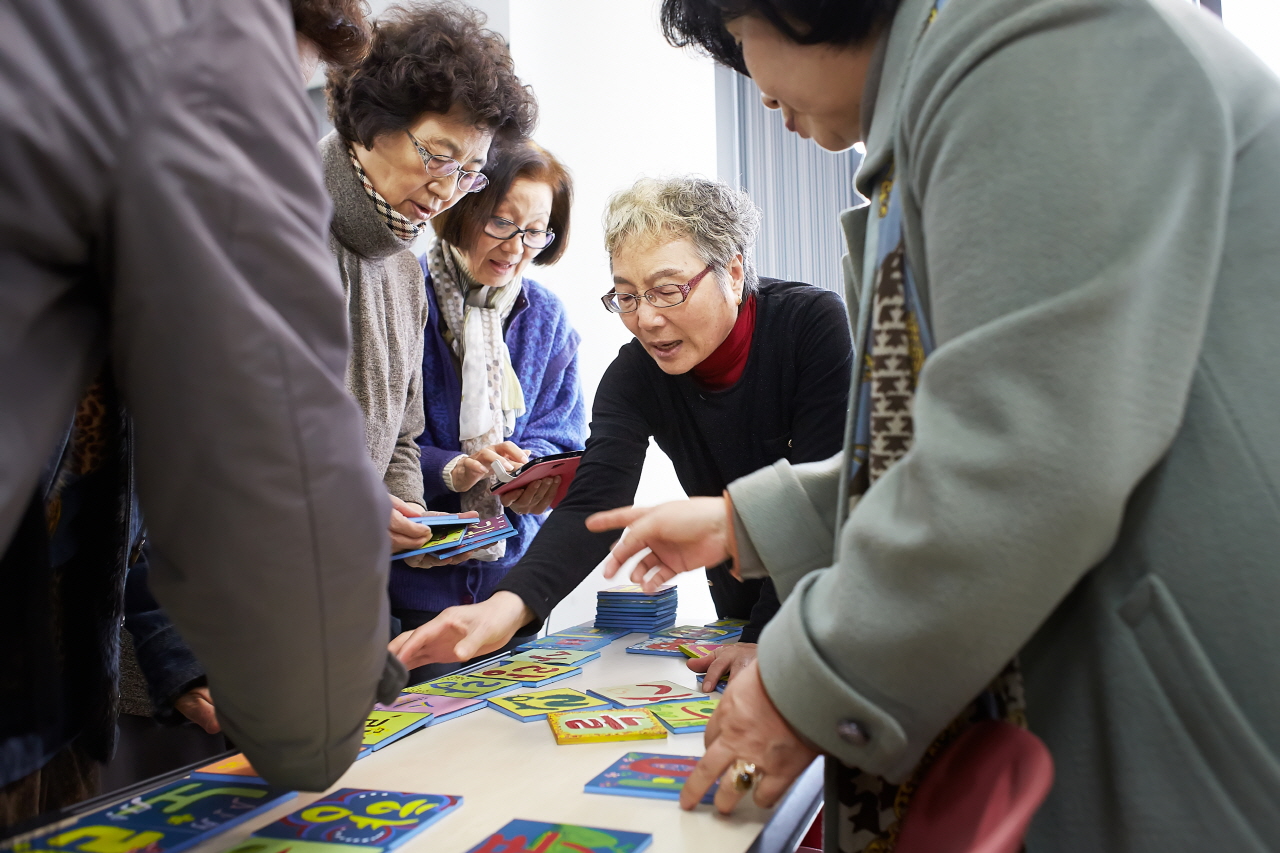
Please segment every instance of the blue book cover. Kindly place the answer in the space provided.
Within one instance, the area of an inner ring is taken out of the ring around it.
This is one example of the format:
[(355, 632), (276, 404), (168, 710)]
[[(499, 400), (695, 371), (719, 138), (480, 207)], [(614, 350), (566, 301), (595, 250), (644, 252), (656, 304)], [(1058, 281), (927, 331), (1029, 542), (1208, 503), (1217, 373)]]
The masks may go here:
[(624, 630), (610, 627), (597, 626), (592, 623), (584, 623), (584, 624), (557, 631), (548, 636), (568, 636), (615, 639), (628, 633)]
[(23, 842), (28, 850), (59, 850), (98, 853), (105, 850), (140, 851), (147, 853), (172, 853), (191, 847), (295, 797), (296, 793), (249, 781), (228, 782), (185, 778), (84, 816), (40, 839)]
[(384, 851), (395, 849), (462, 805), (463, 799), (459, 796), (370, 790), (346, 788), (334, 792), (287, 816), (258, 830), (253, 836), (258, 837), (376, 847)]
[(597, 651), (608, 646), (613, 641), (609, 638), (578, 637), (549, 635), (523, 644), (516, 647), (516, 651), (523, 651), (549, 649), (569, 649), (583, 651)]
[[(584, 792), (591, 793), (675, 800), (679, 799), (682, 788), (699, 761), (699, 757), (633, 752), (629, 752), (585, 785)], [(717, 781), (702, 798), (701, 803), (711, 803), (718, 787)]]
[(362, 745), (372, 751), (376, 751), (428, 725), (432, 717), (431, 713), (420, 713), (397, 711), (384, 711), (374, 710), (366, 720)]
[(682, 658), (686, 657), (679, 647), (688, 641), (676, 638), (650, 638), (628, 646), (625, 651), (630, 654), (641, 654)]
[(511, 821), (468, 851), (468, 853), (641, 853), (652, 844), (652, 834), (519, 819)]

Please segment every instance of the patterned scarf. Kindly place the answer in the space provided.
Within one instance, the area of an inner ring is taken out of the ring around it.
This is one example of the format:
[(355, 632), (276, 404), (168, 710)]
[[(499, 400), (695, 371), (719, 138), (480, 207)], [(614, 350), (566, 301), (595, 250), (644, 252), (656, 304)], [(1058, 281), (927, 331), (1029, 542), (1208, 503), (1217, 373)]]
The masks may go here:
[[(461, 366), (462, 380), (462, 400), (459, 416), (459, 438), (462, 452), (469, 455), (506, 439), (514, 430), (515, 420), (526, 411), (523, 391), (512, 366), (503, 328), (521, 292), (521, 283), (517, 280), (502, 288), (481, 286), (471, 278), (462, 259), (454, 248), (437, 240), (427, 254), (428, 267), (451, 349)], [(501, 501), (490, 493), (490, 481), (486, 478), (461, 495), (462, 510), (476, 510), (483, 517), (491, 517), (502, 513)], [(505, 541), (490, 546), (496, 560), (505, 553)]]
[(348, 147), (353, 167), (367, 195), (392, 232), (400, 239), (411, 242), (419, 236), (420, 227), (398, 212), (376, 191), (359, 161), (353, 148)]
[[(914, 436), (913, 407), (919, 376), (935, 345), (905, 250), (900, 194), (896, 191), (892, 163), (879, 187), (872, 216), (876, 218), (875, 273), (870, 307), (863, 332), (864, 350), (856, 394), (853, 452), (848, 471), (850, 506), (910, 450)], [(833, 762), (839, 808), (838, 849), (844, 853), (892, 853), (901, 825), (912, 795), (934, 758), (975, 721), (1005, 720), (1026, 728), (1025, 700), (1021, 673), (1015, 659), (932, 743), (908, 780), (899, 786), (880, 777)], [(928, 21), (931, 25), (946, 0), (937, 1)]]

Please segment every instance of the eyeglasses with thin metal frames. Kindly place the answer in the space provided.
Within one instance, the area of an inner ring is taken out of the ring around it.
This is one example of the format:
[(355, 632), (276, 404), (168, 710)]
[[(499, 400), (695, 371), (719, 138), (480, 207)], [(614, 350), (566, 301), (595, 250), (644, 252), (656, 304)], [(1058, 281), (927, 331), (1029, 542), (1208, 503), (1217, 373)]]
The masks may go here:
[(458, 161), (449, 157), (431, 154), (407, 129), (406, 134), (413, 144), (429, 176), (434, 177), (446, 177), (456, 174), (458, 178), (458, 188), (465, 193), (479, 192), (488, 185), (488, 178), (480, 171), (463, 169)]
[(539, 250), (545, 249), (551, 245), (555, 238), (555, 232), (551, 229), (522, 229), (513, 222), (502, 217), (491, 216), (484, 229), (484, 233), (492, 238), (505, 241), (521, 234), (522, 243), (530, 249)]
[[(712, 269), (712, 265), (708, 265), (700, 273), (684, 284), (676, 284), (660, 285), (639, 294), (631, 294), (611, 291), (603, 296), (601, 300), (605, 308), (612, 313), (631, 313), (638, 310), (641, 297), (657, 308), (669, 308), (681, 304), (687, 300), (691, 291)], [(675, 302), (669, 300), (675, 297), (677, 291), (681, 297)]]

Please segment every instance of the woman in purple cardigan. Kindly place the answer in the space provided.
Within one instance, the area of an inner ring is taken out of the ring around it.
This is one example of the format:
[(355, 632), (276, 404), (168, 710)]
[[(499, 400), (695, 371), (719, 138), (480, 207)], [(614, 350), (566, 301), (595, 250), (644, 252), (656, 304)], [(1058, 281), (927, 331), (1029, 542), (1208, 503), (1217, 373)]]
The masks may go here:
[[(576, 364), (579, 336), (569, 323), (561, 301), (542, 285), (522, 276), (529, 264), (550, 265), (560, 257), (567, 244), (572, 188), (570, 175), (554, 157), (533, 142), (521, 142), (494, 151), (496, 162), (485, 170), (490, 182), (485, 192), (470, 195), (434, 222), (439, 239), (422, 259), (431, 318), (426, 329), (423, 358), (425, 430), (419, 441), (427, 508), (443, 512), (476, 511), (484, 518), (504, 512), (520, 533), (514, 537), (443, 563), (428, 557), (393, 564), (390, 588), (392, 611), (405, 631), (427, 622), (446, 607), (485, 600), (540, 530), (559, 478), (542, 480), (526, 489), (497, 496), (490, 493), (494, 460), (512, 468), (532, 457), (583, 449), (587, 417)], [(426, 667), (414, 677), (436, 676), (461, 664)]]

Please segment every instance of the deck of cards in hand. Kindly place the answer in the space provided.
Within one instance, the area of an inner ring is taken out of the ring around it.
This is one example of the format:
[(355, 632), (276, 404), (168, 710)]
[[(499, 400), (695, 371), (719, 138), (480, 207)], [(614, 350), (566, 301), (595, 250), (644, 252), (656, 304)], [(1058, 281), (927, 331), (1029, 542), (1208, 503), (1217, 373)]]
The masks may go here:
[(672, 627), (675, 623), (675, 616), (677, 604), (677, 590), (674, 584), (668, 584), (651, 593), (647, 593), (638, 585), (625, 585), (598, 592), (595, 626), (603, 628), (627, 628), (639, 632), (652, 632)]

